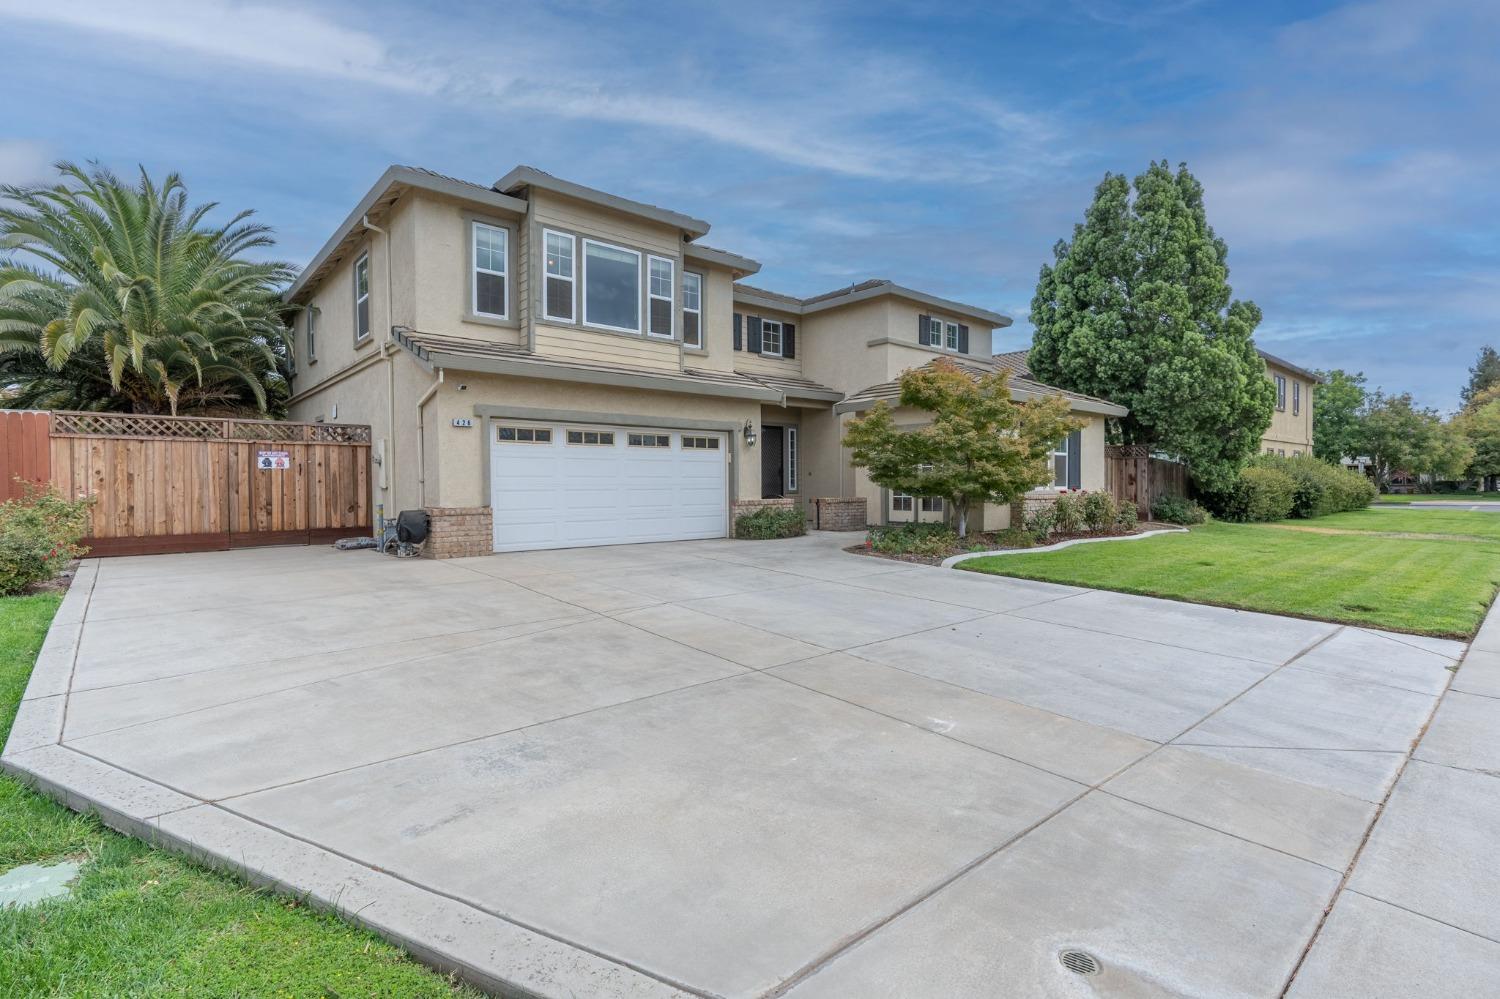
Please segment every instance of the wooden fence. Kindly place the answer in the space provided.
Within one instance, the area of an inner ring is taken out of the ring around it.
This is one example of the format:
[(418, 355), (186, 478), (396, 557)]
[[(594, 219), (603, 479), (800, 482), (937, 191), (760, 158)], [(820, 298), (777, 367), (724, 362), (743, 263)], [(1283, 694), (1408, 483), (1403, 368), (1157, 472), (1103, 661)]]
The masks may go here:
[(1146, 519), (1155, 501), (1164, 496), (1187, 497), (1187, 467), (1181, 463), (1151, 456), (1148, 447), (1137, 445), (1106, 445), (1106, 489), (1112, 493), (1117, 503), (1129, 501), (1135, 504), (1142, 519)]
[(50, 480), (49, 413), (42, 411), (0, 411), (0, 502), (21, 497), (25, 491), (25, 483), (40, 485)]
[[(371, 532), (370, 483), (370, 427), (362, 425), (293, 423), (270, 421), (100, 413), (52, 412), (47, 422), (49, 478), (68, 497), (94, 497), (91, 534), (84, 541), (97, 556), (211, 550), (264, 545), (317, 543)], [(7, 455), (15, 426), (0, 423)]]

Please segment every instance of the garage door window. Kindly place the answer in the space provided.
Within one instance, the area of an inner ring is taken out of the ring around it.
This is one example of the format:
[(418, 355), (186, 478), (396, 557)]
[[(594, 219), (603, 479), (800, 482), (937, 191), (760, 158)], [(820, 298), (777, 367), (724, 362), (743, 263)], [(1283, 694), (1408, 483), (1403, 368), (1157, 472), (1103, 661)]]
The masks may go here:
[(614, 433), (610, 431), (594, 431), (568, 430), (567, 435), (567, 443), (571, 445), (614, 446)]
[(670, 436), (665, 434), (652, 434), (630, 433), (627, 437), (627, 444), (631, 447), (670, 448)]
[(497, 431), (497, 440), (501, 443), (550, 443), (552, 438), (550, 429), (544, 428), (505, 426), (498, 426)]
[(686, 450), (698, 449), (705, 450), (717, 450), (719, 446), (719, 438), (715, 437), (688, 436), (684, 435), (682, 439), (682, 447)]

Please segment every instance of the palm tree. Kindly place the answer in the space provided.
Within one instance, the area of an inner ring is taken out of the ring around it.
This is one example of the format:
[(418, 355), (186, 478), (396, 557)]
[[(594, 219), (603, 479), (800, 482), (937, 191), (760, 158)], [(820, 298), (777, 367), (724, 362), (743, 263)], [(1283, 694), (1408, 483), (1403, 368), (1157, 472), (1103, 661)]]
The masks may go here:
[(246, 255), (275, 245), (268, 227), (247, 221), (252, 212), (243, 211), (218, 228), (203, 222), (216, 203), (189, 208), (184, 183), (174, 172), (159, 186), (142, 169), (139, 183), (131, 187), (98, 164), (86, 170), (66, 161), (56, 166), (63, 180), (55, 186), (0, 186), (0, 250), (30, 256), (30, 263), (0, 258), (0, 385), (6, 386), (4, 405), (178, 413), (267, 414), (285, 401), (290, 361), (285, 315), (278, 293), (296, 273), (287, 263), (246, 259)]

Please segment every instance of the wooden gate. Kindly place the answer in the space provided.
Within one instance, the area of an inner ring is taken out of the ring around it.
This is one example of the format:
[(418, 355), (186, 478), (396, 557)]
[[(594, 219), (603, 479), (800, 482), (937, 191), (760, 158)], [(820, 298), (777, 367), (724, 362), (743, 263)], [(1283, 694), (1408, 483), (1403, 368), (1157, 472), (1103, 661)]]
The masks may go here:
[(49, 415), (46, 411), (0, 411), (0, 502), (24, 496), (25, 482), (40, 485), (50, 480)]
[(1186, 466), (1181, 463), (1151, 456), (1149, 448), (1141, 445), (1107, 445), (1106, 450), (1106, 489), (1112, 493), (1117, 503), (1130, 502), (1135, 504), (1142, 519), (1148, 518), (1151, 509), (1156, 500), (1164, 496), (1187, 497)]
[(95, 498), (91, 535), (83, 540), (96, 556), (215, 550), (263, 545), (316, 543), (371, 533), (370, 490), (370, 430), (369, 426), (103, 413), (54, 412), (50, 416), (50, 479), (66, 496)]

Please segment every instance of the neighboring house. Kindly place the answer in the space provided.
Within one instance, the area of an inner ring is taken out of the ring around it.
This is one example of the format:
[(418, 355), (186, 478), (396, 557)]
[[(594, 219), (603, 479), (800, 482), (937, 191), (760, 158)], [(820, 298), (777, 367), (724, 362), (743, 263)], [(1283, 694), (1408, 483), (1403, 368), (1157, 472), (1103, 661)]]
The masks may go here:
[[(698, 243), (710, 225), (684, 214), (606, 194), (522, 165), (488, 188), (409, 167), (389, 168), (286, 293), (297, 306), (293, 419), (369, 423), (374, 430), (375, 499), (386, 515), (421, 506), (485, 523), (489, 549), (510, 550), (725, 536), (735, 511), (774, 497), (866, 497), (871, 521), (941, 519), (941, 501), (886, 494), (849, 465), (841, 441), (844, 424), (879, 398), (894, 398), (894, 380), (907, 369), (949, 356), (976, 373), (992, 369), (991, 333), (1010, 318), (884, 281), (869, 281), (803, 300), (740, 283), (760, 269), (756, 261)], [(1104, 487), (1104, 417), (1126, 413), (1108, 402), (1065, 393), (1088, 426), (1058, 449), (1056, 487)], [(1017, 397), (1055, 391), (1027, 380), (1015, 381)], [(1005, 526), (1007, 510), (986, 510), (985, 527)], [(920, 415), (897, 410), (898, 422), (917, 423)]]
[(1314, 373), (1260, 349), (1260, 354), (1266, 364), (1268, 376), (1276, 386), (1276, 401), (1271, 424), (1262, 438), (1261, 447), (1264, 453), (1289, 457), (1313, 454), (1313, 425), (1312, 398), (1315, 386), (1323, 381)]

